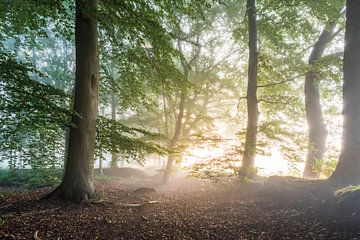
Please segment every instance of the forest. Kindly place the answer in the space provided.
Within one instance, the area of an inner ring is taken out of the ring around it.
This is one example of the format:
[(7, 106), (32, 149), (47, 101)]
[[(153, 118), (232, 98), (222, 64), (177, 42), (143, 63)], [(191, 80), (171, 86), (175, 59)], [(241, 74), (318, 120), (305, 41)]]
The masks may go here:
[(39, 240), (52, 239), (263, 239), (360, 240), (360, 0), (50, 0), (0, 0), (0, 240), (29, 239)]

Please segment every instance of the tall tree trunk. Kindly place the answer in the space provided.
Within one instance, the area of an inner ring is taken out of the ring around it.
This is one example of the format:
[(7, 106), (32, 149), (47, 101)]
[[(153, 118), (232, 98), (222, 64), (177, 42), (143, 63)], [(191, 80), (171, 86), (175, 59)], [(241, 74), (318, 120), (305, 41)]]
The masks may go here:
[[(324, 121), (320, 100), (319, 83), (317, 82), (318, 78), (318, 71), (314, 70), (308, 72), (305, 79), (305, 87), (304, 91), (305, 95), (305, 104), (309, 135), (309, 139), (306, 162), (303, 177), (319, 178), (320, 173), (319, 165), (318, 161), (322, 159), (326, 149), (327, 130)], [(320, 60), (328, 44), (333, 40), (336, 35), (334, 31), (336, 27), (336, 23), (334, 22), (324, 29), (313, 48), (308, 61), (309, 66), (313, 67), (316, 62)]]
[[(115, 87), (114, 79), (112, 79), (112, 85), (111, 102), (111, 119), (115, 121), (116, 121), (116, 109), (117, 107), (116, 102), (114, 89)], [(118, 153), (111, 152), (111, 157), (110, 168), (118, 168), (118, 161), (119, 157)], [(114, 77), (113, 75), (112, 78)]]
[(256, 151), (258, 120), (259, 113), (258, 109), (257, 90), (257, 67), (258, 63), (257, 40), (256, 12), (256, 0), (247, 0), (248, 29), (249, 31), (249, 57), (248, 76), (247, 99), (247, 111), (248, 115), (247, 124), (246, 139), (245, 141), (242, 165), (240, 171), (240, 176), (245, 177), (252, 177), (255, 173), (254, 169), (256, 152)]
[(99, 73), (98, 31), (96, 18), (93, 12), (97, 6), (97, 0), (76, 0), (76, 7), (75, 34), (76, 56), (76, 74), (74, 104), (73, 109), (81, 116), (73, 115), (72, 120), (75, 127), (70, 127), (68, 153), (64, 176), (62, 182), (48, 197), (57, 197), (63, 199), (79, 202), (97, 197), (94, 191), (93, 178), (94, 152), (97, 113), (98, 109)]
[[(197, 32), (196, 39), (196, 48), (194, 56), (193, 56), (188, 63), (185, 59), (181, 59), (181, 64), (183, 69), (184, 75), (184, 84), (181, 89), (179, 107), (179, 112), (176, 119), (175, 130), (174, 134), (169, 144), (169, 150), (174, 151), (178, 141), (182, 130), (186, 97), (187, 99), (188, 86), (189, 74), (191, 70), (190, 68), (197, 60), (200, 54), (201, 49), (200, 44), (200, 34), (201, 33)], [(169, 182), (171, 172), (176, 159), (176, 153), (169, 153), (166, 166), (165, 171), (163, 178), (163, 183), (166, 184)], [(178, 41), (178, 48), (181, 54), (183, 54), (182, 48), (180, 39)], [(198, 24), (195, 26), (198, 27)]]
[(344, 121), (343, 125), (342, 148), (338, 164), (334, 172), (330, 178), (331, 181), (335, 181), (342, 184), (360, 184), (360, 93), (360, 30), (360, 0), (347, 0), (346, 15), (346, 22), (345, 45), (343, 68), (344, 73), (343, 96), (344, 103), (343, 110)]
[(169, 116), (166, 98), (165, 91), (165, 87), (163, 86), (162, 96), (163, 100), (163, 108), (165, 121), (164, 124), (165, 132), (165, 136), (168, 136), (169, 135), (168, 122)]
[(100, 175), (104, 175), (103, 170), (103, 160), (101, 156), (99, 159), (99, 169)]
[[(169, 150), (174, 152), (177, 143), (179, 139), (181, 133), (183, 122), (184, 113), (186, 96), (187, 96), (186, 91), (187, 93), (187, 86), (185, 86), (181, 91), (180, 101), (179, 106), (179, 112), (177, 118), (174, 135), (173, 136), (170, 142), (169, 146)], [(163, 178), (163, 183), (165, 184), (169, 182), (170, 178), (170, 174), (172, 170), (174, 163), (176, 159), (176, 153), (172, 153), (170, 152), (168, 155), (167, 163), (165, 168), (165, 172)], [(185, 76), (187, 82), (188, 71), (185, 71)]]

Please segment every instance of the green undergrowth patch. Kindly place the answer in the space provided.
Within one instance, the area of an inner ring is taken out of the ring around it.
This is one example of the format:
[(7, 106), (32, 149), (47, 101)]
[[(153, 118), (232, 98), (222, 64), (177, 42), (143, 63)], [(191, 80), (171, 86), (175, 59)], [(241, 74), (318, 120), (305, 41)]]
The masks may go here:
[(62, 174), (62, 169), (41, 169), (37, 170), (25, 169), (12, 171), (8, 170), (0, 170), (0, 186), (7, 187), (31, 188), (46, 186), (55, 186), (60, 183), (61, 178)]
[(122, 179), (120, 177), (105, 175), (106, 174), (101, 174), (97, 172), (95, 172), (95, 180), (98, 181), (111, 181), (118, 180)]

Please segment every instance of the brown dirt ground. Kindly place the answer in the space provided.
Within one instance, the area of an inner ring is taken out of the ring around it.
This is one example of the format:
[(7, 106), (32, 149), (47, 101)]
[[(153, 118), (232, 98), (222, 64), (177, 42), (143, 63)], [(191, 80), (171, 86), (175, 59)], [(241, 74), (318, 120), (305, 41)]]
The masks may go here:
[[(125, 179), (120, 181), (98, 181), (96, 185), (98, 190), (103, 197), (109, 201), (107, 205), (97, 204), (77, 204), (66, 202), (37, 200), (41, 196), (52, 189), (42, 188), (27, 191), (9, 188), (1, 188), (0, 192), (6, 193), (8, 197), (5, 201), (0, 201), (0, 239), (31, 239), (36, 230), (41, 239), (148, 239), (280, 239), (307, 239), (311, 240), (328, 239), (342, 239), (351, 240), (360, 239), (360, 204), (338, 204), (333, 196), (333, 192), (321, 182), (300, 181), (296, 180), (276, 181), (269, 181), (264, 184), (246, 184), (235, 181), (215, 184), (205, 181), (189, 179), (171, 184), (165, 187), (160, 185), (155, 181), (146, 180)], [(134, 191), (139, 187), (148, 187), (155, 188), (156, 192), (144, 190)], [(142, 203), (142, 206), (126, 206), (126, 203), (135, 204)]]

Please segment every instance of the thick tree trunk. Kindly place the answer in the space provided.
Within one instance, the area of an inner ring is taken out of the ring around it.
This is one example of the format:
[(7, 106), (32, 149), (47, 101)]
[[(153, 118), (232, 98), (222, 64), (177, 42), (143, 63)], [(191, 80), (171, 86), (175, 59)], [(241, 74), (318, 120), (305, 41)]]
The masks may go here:
[(346, 22), (345, 45), (343, 68), (344, 74), (343, 97), (344, 101), (343, 112), (344, 117), (342, 146), (341, 153), (338, 164), (333, 174), (330, 178), (331, 181), (335, 181), (342, 184), (360, 184), (360, 93), (360, 27), (360, 0), (347, 0), (346, 15)]
[(255, 173), (254, 169), (256, 152), (257, 132), (259, 111), (258, 112), (257, 89), (257, 67), (258, 63), (257, 50), (257, 37), (256, 14), (256, 0), (247, 0), (248, 30), (249, 28), (249, 56), (248, 77), (247, 100), (247, 110), (248, 114), (247, 125), (246, 138), (244, 147), (243, 160), (242, 165), (240, 171), (240, 176), (245, 177), (252, 177)]
[[(306, 74), (305, 83), (305, 87), (304, 91), (305, 95), (305, 104), (307, 120), (309, 131), (309, 139), (307, 157), (303, 177), (319, 178), (320, 173), (319, 165), (318, 161), (322, 159), (326, 149), (327, 130), (324, 121), (320, 100), (320, 96), (318, 78), (318, 73), (315, 69)], [(324, 29), (313, 48), (308, 61), (310, 67), (320, 60), (327, 46), (334, 38), (334, 31), (336, 27), (336, 23), (331, 23), (330, 26)]]
[(98, 36), (97, 27), (97, 23), (92, 11), (96, 9), (97, 4), (97, 0), (83, 0), (85, 1), (76, 0), (76, 7), (75, 37), (76, 51), (76, 75), (74, 104), (73, 108), (80, 116), (74, 114), (72, 121), (75, 127), (70, 127), (68, 153), (64, 176), (61, 184), (47, 197), (54, 197), (79, 202), (90, 199), (96, 198), (93, 182), (94, 151), (97, 113), (98, 109), (99, 69)]

